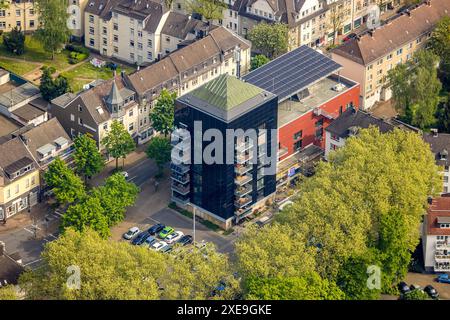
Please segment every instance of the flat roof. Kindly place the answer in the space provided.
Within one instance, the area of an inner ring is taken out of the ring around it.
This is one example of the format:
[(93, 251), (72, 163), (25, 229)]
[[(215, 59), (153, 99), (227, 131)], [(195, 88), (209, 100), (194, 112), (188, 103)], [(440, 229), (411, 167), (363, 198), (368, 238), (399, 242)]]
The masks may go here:
[[(356, 85), (357, 84), (336, 75), (331, 75), (319, 81), (310, 87), (308, 88), (309, 92), (309, 95), (299, 101), (291, 100), (293, 99), (286, 100), (279, 104), (278, 109), (278, 126), (279, 128), (298, 118), (304, 114), (314, 109), (323, 105), (328, 101), (342, 94), (342, 93)], [(333, 87), (340, 83), (345, 87), (340, 91), (333, 90)]]
[(309, 87), (318, 81), (340, 70), (342, 66), (321, 53), (307, 46), (302, 46), (285, 54), (260, 67), (244, 76), (243, 80), (270, 92), (278, 96), (280, 102), (288, 99), (293, 95), (298, 93), (304, 89)]
[(13, 111), (12, 113), (17, 116), (26, 121), (30, 121), (44, 114), (46, 112), (45, 111), (30, 104), (27, 104)]

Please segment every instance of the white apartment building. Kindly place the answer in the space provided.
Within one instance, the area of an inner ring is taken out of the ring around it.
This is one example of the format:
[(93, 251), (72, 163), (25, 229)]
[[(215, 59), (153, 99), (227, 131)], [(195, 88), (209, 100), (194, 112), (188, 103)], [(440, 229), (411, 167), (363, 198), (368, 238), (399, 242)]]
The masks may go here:
[(430, 145), (431, 149), (435, 156), (435, 160), (437, 165), (441, 167), (441, 172), (440, 172), (443, 177), (443, 186), (442, 193), (446, 194), (450, 192), (450, 160), (449, 156), (450, 148), (450, 134), (440, 133), (434, 128), (431, 133), (425, 133), (422, 138)]

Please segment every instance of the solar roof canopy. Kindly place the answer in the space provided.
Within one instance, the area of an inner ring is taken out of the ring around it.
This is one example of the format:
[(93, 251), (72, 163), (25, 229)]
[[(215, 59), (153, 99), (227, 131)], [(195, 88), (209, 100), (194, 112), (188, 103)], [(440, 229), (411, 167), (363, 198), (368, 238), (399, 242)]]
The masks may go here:
[(244, 76), (243, 80), (272, 93), (277, 95), (280, 102), (286, 100), (295, 94), (310, 86), (316, 82), (340, 70), (342, 66), (326, 56), (311, 48), (304, 45), (279, 57), (251, 72)]

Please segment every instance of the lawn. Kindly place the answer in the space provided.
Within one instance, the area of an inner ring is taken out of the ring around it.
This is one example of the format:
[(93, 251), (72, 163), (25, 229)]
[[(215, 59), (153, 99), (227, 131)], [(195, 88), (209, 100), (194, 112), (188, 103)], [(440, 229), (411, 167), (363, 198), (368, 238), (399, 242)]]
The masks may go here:
[(32, 63), (26, 62), (28, 61), (19, 62), (2, 58), (0, 56), (0, 67), (10, 71), (18, 75), (23, 75), (32, 71), (38, 67), (38, 65)]
[[(73, 69), (60, 74), (68, 79), (72, 90), (75, 92), (82, 91), (83, 85), (87, 84), (95, 80), (100, 79), (106, 80), (113, 78), (113, 71), (110, 69), (105, 67), (103, 68), (95, 68), (92, 64), (88, 61)], [(116, 71), (119, 75), (122, 69), (128, 74), (134, 71), (136, 69), (119, 65)]]

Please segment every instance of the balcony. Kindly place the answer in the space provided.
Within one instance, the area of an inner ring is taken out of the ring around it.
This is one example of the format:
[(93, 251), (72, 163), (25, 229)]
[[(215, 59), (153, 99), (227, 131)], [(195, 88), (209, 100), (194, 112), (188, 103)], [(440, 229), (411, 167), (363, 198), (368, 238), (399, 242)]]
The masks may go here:
[(179, 174), (175, 172), (172, 171), (171, 174), (171, 178), (177, 182), (183, 184), (185, 184), (189, 182), (190, 180), (190, 178), (189, 174), (185, 173), (186, 174)]
[(278, 157), (280, 158), (287, 154), (289, 150), (288, 149), (287, 147), (283, 147), (279, 149), (278, 152)]
[(252, 210), (252, 207), (251, 206), (247, 208), (240, 208), (235, 211), (235, 215), (239, 217), (242, 216), (250, 214)]
[(235, 206), (238, 208), (242, 208), (248, 205), (252, 202), (252, 197), (248, 196), (246, 197), (242, 197), (235, 201)]
[(436, 250), (441, 250), (439, 249), (445, 250), (443, 249), (447, 250), (450, 250), (450, 244), (448, 242), (444, 241), (437, 241), (435, 247)]
[(437, 272), (450, 272), (450, 264), (449, 262), (446, 262), (442, 263), (436, 263), (434, 267), (434, 271)]
[(189, 171), (190, 169), (190, 167), (188, 165), (180, 164), (171, 163), (171, 170), (175, 172), (176, 173), (181, 174), (181, 175)]
[(253, 189), (251, 184), (249, 184), (249, 185), (241, 187), (237, 187), (234, 194), (239, 197), (242, 197), (250, 193)]
[(236, 165), (235, 166), (235, 173), (242, 175), (248, 172), (253, 169), (253, 166), (251, 165), (246, 165), (238, 164)]
[(171, 145), (175, 148), (184, 152), (188, 152), (186, 151), (190, 150), (190, 143), (181, 141), (171, 141)]
[(253, 152), (248, 153), (250, 154), (238, 154), (235, 158), (236, 163), (240, 164), (244, 164), (251, 160), (253, 157)]
[(189, 202), (189, 197), (188, 195), (184, 195), (180, 194), (176, 191), (174, 190), (172, 193), (172, 200), (181, 204), (187, 204), (185, 203)]
[(178, 139), (178, 141), (181, 141), (186, 140), (190, 138), (190, 133), (188, 130), (181, 128), (176, 128), (172, 133), (172, 138), (173, 140)]
[(254, 145), (252, 140), (245, 142), (238, 142), (236, 145), (236, 151), (239, 153), (241, 153), (248, 150), (252, 149)]
[(185, 184), (185, 185), (179, 183), (175, 181), (172, 181), (172, 186), (171, 184), (172, 190), (178, 191), (177, 192), (181, 195), (187, 195), (190, 191), (190, 186), (189, 184)]
[(248, 174), (245, 174), (241, 176), (237, 176), (235, 179), (235, 183), (239, 186), (242, 186), (252, 181), (253, 180), (252, 175)]
[(183, 152), (183, 151), (181, 152), (173, 152), (171, 156), (172, 156), (172, 161), (176, 161), (178, 163), (182, 164), (186, 164), (190, 163), (191, 157), (191, 155), (189, 151), (187, 152)]

